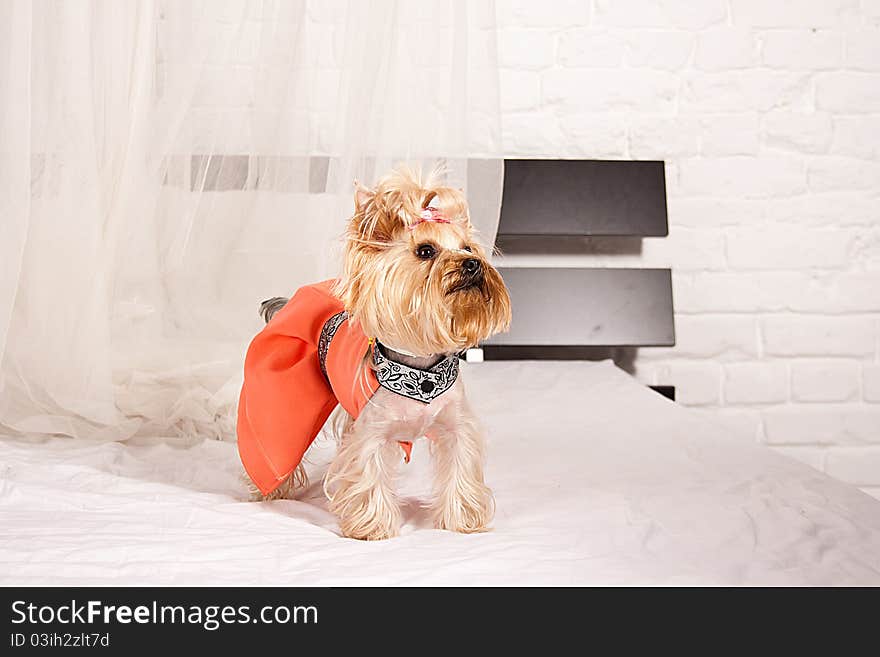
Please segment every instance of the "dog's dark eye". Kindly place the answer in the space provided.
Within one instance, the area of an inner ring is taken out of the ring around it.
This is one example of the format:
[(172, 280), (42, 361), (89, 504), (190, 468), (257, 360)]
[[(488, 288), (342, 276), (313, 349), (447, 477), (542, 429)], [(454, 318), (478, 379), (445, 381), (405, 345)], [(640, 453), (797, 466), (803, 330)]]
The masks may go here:
[(422, 244), (417, 247), (416, 254), (420, 259), (427, 260), (434, 258), (436, 254), (436, 250), (434, 246), (430, 244)]
[(465, 251), (471, 253), (473, 252), (471, 247), (467, 245), (464, 245), (461, 249)]

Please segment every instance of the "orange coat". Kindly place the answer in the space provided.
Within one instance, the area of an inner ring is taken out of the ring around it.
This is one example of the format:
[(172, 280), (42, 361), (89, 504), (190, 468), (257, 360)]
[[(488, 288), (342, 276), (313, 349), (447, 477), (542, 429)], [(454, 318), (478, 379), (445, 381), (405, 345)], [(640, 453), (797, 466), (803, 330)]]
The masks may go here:
[[(248, 348), (244, 368), (244, 382), (240, 397), (237, 428), (239, 453), (247, 473), (263, 494), (269, 494), (293, 472), (337, 404), (356, 419), (379, 386), (375, 373), (363, 362), (371, 343), (359, 326), (351, 326), (340, 300), (332, 295), (333, 280), (302, 287), (253, 340)], [(401, 442), (408, 460), (412, 442)], [(325, 325), (336, 330), (328, 337)]]

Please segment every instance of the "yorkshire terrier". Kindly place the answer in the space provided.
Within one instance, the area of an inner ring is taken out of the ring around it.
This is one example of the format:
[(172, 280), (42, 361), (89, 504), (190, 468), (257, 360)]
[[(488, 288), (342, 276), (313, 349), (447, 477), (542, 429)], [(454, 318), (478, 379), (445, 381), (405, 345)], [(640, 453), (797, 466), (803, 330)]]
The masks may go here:
[(441, 184), (436, 171), (425, 179), (409, 170), (398, 168), (370, 189), (356, 183), (355, 210), (347, 229), (342, 277), (299, 289), (289, 301), (281, 297), (264, 302), (261, 311), (267, 324), (248, 349), (238, 420), (239, 450), (246, 470), (262, 499), (287, 496), (306, 483), (301, 458), (337, 404), (344, 410), (338, 431), (338, 450), (324, 477), (324, 490), (344, 536), (372, 541), (397, 536), (402, 519), (393, 481), (400, 460), (408, 461), (413, 439), (428, 437), (436, 466), (432, 514), (437, 528), (467, 533), (485, 531), (494, 515), (494, 498), (484, 479), (485, 436), (466, 398), (458, 370), (458, 354), (510, 326), (510, 298), (501, 277), (476, 239), (463, 193)]

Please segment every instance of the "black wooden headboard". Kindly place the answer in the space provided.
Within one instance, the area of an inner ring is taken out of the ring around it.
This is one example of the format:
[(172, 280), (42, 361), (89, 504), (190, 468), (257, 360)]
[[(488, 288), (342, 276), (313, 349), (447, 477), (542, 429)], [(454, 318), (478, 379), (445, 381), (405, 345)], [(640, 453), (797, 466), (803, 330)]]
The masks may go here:
[[(514, 312), (510, 332), (492, 338), (482, 347), (486, 359), (578, 359), (605, 354), (616, 349), (675, 345), (671, 270), (667, 268), (618, 268), (505, 266), (503, 257), (499, 268), (510, 291)], [(595, 241), (602, 241), (602, 253), (613, 253), (618, 246), (625, 253), (639, 252), (642, 237), (665, 237), (668, 233), (664, 164), (660, 161), (528, 160), (506, 160), (500, 223), (496, 243), (505, 252), (512, 244), (518, 255), (559, 251), (589, 254)], [(542, 263), (552, 262), (552, 258), (540, 257)]]
[(659, 161), (548, 160), (509, 159), (504, 162), (504, 179), (499, 236), (523, 235), (540, 236), (667, 236), (668, 230), (664, 163)]

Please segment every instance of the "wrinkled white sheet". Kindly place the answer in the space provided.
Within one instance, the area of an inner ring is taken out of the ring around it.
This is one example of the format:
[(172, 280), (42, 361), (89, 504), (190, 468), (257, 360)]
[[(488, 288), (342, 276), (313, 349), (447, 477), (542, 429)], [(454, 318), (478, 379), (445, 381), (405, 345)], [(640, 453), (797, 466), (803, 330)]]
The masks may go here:
[(610, 363), (498, 362), (465, 366), (469, 392), (490, 431), (488, 479), (497, 496), (497, 514), (492, 533), (462, 536), (432, 529), (417, 497), (428, 490), (429, 456), (423, 439), (414, 448), (414, 462), (404, 467), (405, 525), (399, 538), (369, 543), (341, 538), (320, 491), (320, 474), (334, 448), (325, 439), (310, 454), (313, 483), (301, 501), (246, 502), (235, 445), (211, 440), (186, 449), (168, 444), (89, 443), (61, 438), (38, 444), (0, 440), (0, 584), (376, 585), (445, 584), (757, 584), (836, 585), (880, 584), (880, 501), (742, 437), (726, 435), (703, 416), (676, 405), (640, 385)]

